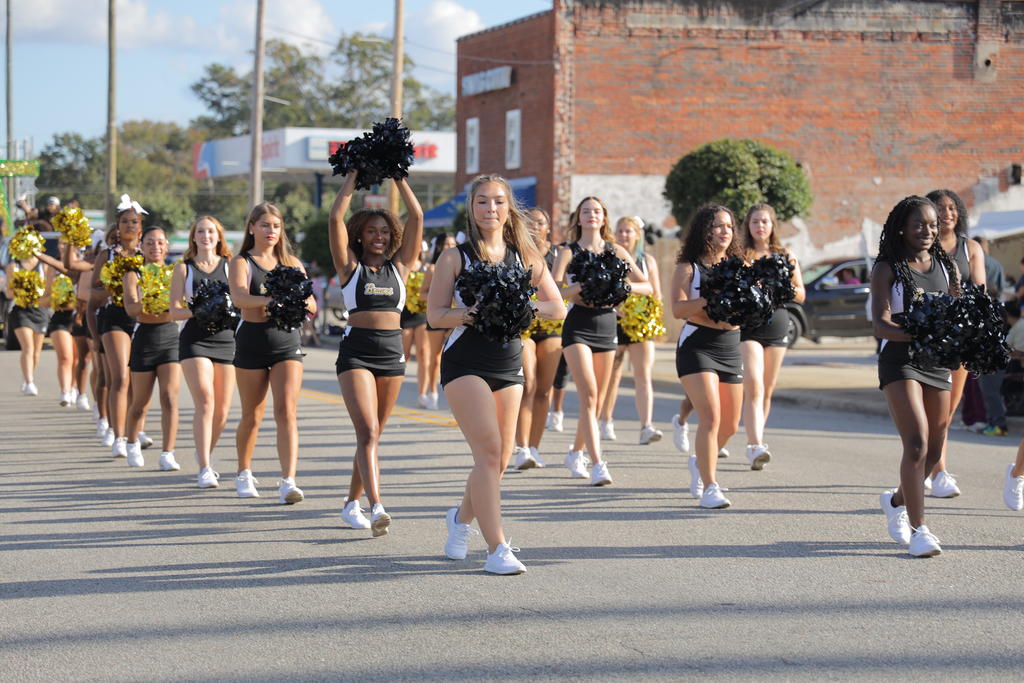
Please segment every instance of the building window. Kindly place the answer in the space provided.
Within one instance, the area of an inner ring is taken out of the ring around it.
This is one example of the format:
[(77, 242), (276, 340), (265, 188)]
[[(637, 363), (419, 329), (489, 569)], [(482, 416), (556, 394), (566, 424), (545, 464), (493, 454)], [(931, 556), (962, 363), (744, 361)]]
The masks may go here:
[(506, 111), (505, 162), (506, 169), (518, 169), (521, 164), (521, 115), (519, 109)]
[(467, 174), (474, 174), (479, 172), (479, 118), (474, 117), (466, 119), (465, 165)]

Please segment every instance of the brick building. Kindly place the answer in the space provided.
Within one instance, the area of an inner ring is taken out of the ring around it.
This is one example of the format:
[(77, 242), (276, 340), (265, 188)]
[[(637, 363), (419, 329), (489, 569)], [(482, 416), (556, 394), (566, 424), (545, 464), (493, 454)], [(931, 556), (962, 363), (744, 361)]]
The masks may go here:
[(957, 191), (973, 206), (1013, 189), (1012, 165), (1024, 162), (1024, 1), (714, 0), (554, 0), (552, 10), (461, 38), (458, 42), (457, 189), (479, 172), (498, 172), (522, 186), (535, 184), (536, 202), (562, 221), (580, 198), (592, 193), (605, 199), (613, 216), (637, 214), (671, 225), (667, 203), (661, 198), (666, 173), (680, 157), (703, 143), (722, 138), (753, 138), (791, 153), (809, 174), (815, 200), (809, 215), (787, 227), (789, 241), (805, 258), (826, 252), (856, 252), (863, 226), (880, 224), (893, 204), (904, 196), (946, 186)]

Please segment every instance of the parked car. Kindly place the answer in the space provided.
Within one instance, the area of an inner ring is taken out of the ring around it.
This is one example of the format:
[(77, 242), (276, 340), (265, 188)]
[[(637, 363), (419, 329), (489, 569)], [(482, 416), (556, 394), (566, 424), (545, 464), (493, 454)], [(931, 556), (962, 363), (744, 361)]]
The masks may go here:
[(867, 304), (869, 296), (870, 269), (866, 258), (852, 259), (835, 259), (814, 264), (803, 271), (806, 293), (805, 301), (801, 304), (791, 303), (784, 305), (790, 316), (789, 340), (791, 345), (802, 336), (817, 342), (823, 336), (851, 337), (858, 336), (872, 336), (873, 328), (867, 314)]

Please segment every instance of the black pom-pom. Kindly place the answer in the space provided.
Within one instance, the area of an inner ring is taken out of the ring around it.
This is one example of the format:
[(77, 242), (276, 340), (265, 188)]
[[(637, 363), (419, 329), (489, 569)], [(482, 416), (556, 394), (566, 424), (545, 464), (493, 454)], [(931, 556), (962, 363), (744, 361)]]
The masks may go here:
[(778, 308), (782, 304), (790, 302), (795, 298), (795, 290), (792, 283), (792, 277), (794, 265), (786, 255), (777, 253), (756, 260), (750, 265), (754, 277), (771, 300), (774, 308)]
[(711, 320), (751, 328), (759, 327), (767, 323), (775, 309), (771, 298), (759, 284), (754, 270), (737, 257), (730, 257), (709, 268), (701, 276), (699, 288), (701, 296), (706, 299), (705, 311)]
[(267, 294), (272, 299), (267, 305), (268, 318), (278, 329), (289, 332), (302, 326), (309, 312), (306, 306), (306, 301), (312, 294), (312, 283), (299, 268), (278, 265), (267, 274), (264, 284)]
[(630, 293), (630, 286), (627, 280), (630, 269), (628, 262), (616, 256), (614, 252), (607, 249), (598, 254), (582, 248), (573, 257), (567, 269), (568, 273), (573, 276), (574, 282), (581, 284), (580, 298), (589, 305), (598, 308), (608, 308), (616, 306), (624, 301)]
[(964, 337), (963, 312), (956, 298), (944, 293), (919, 292), (912, 299), (903, 313), (893, 315), (893, 321), (900, 325), (912, 338), (909, 354), (911, 364), (923, 369), (939, 368), (956, 369), (961, 365), (963, 355), (962, 346)]
[(210, 280), (202, 280), (196, 286), (192, 301), (189, 304), (193, 317), (200, 326), (209, 333), (216, 333), (225, 329), (233, 329), (238, 323), (240, 316), (238, 308), (234, 306), (229, 293), (229, 285), (225, 282)]
[(647, 244), (652, 246), (655, 245), (656, 241), (662, 237), (663, 233), (662, 229), (656, 227), (649, 223), (645, 222), (643, 230), (644, 230), (644, 239)]
[(414, 161), (414, 148), (410, 140), (410, 131), (396, 118), (388, 118), (382, 123), (375, 123), (371, 130), (341, 146), (328, 160), (332, 167), (334, 175), (346, 175), (354, 171), (358, 172), (356, 189), (367, 189), (380, 184), (387, 178), (400, 179), (408, 176), (408, 169)]
[(962, 285), (963, 295), (958, 299), (959, 319), (965, 333), (962, 345), (962, 358), (964, 366), (971, 372), (982, 374), (991, 374), (999, 370), (1005, 369), (1009, 362), (1010, 348), (1005, 342), (1006, 330), (1006, 313), (1004, 304), (990, 297), (983, 288), (968, 282)]
[(523, 331), (528, 328), (536, 313), (531, 298), (537, 289), (532, 286), (532, 269), (526, 270), (519, 264), (492, 263), (477, 261), (464, 268), (456, 280), (455, 286), (463, 303), (467, 306), (477, 306), (472, 318), (472, 326), (488, 339), (495, 342), (504, 343), (520, 336)]

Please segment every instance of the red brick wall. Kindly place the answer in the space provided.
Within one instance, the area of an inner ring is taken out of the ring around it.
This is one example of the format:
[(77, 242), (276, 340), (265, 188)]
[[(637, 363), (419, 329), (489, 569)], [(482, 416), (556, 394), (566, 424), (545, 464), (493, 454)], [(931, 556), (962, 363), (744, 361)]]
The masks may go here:
[[(550, 210), (553, 204), (553, 169), (552, 165), (555, 67), (553, 63), (554, 45), (554, 24), (552, 12), (544, 12), (494, 29), (470, 35), (458, 41), (458, 72), (459, 91), (456, 114), (458, 134), (456, 188), (461, 189), (475, 174), (465, 173), (465, 120), (477, 116), (480, 120), (480, 173), (496, 173), (511, 178), (535, 176), (537, 180), (537, 205)], [(510, 64), (513, 69), (513, 82), (510, 88), (465, 97), (461, 96), (461, 80), (463, 76)], [(505, 112), (517, 108), (521, 110), (521, 161), (519, 169), (505, 169)]]
[(1010, 164), (1024, 160), (1024, 41), (998, 28), (999, 2), (981, 0), (982, 34), (987, 41), (998, 40), (994, 79), (979, 79), (975, 68), (978, 6), (960, 2), (969, 20), (925, 32), (825, 30), (683, 27), (677, 22), (656, 28), (625, 24), (629, 12), (680, 14), (679, 2), (555, 2), (572, 13), (575, 26), (573, 76), (574, 173), (582, 174), (666, 174), (678, 158), (705, 142), (726, 137), (750, 137), (788, 151), (808, 168), (815, 200), (807, 221), (818, 245), (857, 231), (864, 216), (882, 223), (892, 205), (905, 195), (943, 187), (965, 192), (982, 177), (1003, 174)]

